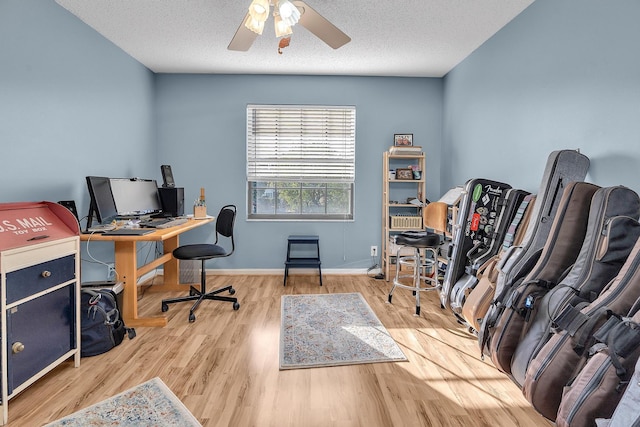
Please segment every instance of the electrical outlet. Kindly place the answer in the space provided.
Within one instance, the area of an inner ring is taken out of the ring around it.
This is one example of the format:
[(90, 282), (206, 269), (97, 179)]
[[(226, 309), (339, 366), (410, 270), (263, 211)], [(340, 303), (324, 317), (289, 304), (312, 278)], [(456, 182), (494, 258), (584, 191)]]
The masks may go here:
[(377, 256), (378, 254), (378, 247), (376, 246), (371, 246), (370, 251), (371, 256)]

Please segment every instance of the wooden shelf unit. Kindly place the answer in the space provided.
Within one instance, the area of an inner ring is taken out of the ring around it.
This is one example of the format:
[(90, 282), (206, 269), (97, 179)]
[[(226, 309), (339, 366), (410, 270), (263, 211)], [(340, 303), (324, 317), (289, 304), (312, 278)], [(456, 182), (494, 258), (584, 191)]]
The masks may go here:
[[(422, 231), (422, 207), (407, 202), (407, 198), (416, 198), (419, 202), (424, 202), (426, 193), (425, 162), (425, 154), (421, 152), (414, 154), (392, 154), (385, 151), (383, 158), (382, 214), (381, 269), (386, 281), (390, 279), (390, 267), (395, 261), (395, 253), (390, 238), (394, 235), (409, 230)], [(390, 171), (394, 171), (399, 168), (406, 168), (412, 166), (417, 167), (421, 172), (420, 179), (396, 179), (391, 177)], [(406, 220), (402, 218), (411, 218)]]

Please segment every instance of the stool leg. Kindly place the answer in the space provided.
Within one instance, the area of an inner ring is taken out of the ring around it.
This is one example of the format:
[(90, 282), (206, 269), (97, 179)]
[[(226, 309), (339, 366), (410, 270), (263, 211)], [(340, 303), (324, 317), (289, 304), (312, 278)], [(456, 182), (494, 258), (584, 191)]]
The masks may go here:
[(319, 242), (320, 241), (316, 241), (316, 251), (318, 263), (319, 277), (320, 282), (320, 286), (322, 286), (322, 276), (320, 259)]
[(399, 262), (400, 258), (400, 247), (398, 247), (396, 251), (395, 257), (396, 259), (396, 265), (395, 263), (396, 269), (395, 276), (393, 280), (393, 285), (388, 295), (388, 303), (392, 302), (393, 293), (399, 281), (399, 276), (400, 266)]
[(415, 315), (418, 316), (420, 315), (420, 284), (421, 276), (422, 262), (421, 253), (419, 248), (415, 248), (415, 255), (414, 278), (414, 285), (415, 291), (414, 289), (416, 300), (416, 311)]
[[(437, 254), (436, 250), (432, 248), (426, 248), (425, 251), (424, 267), (425, 269), (423, 277), (425, 281), (425, 286), (429, 286), (428, 290), (432, 289), (437, 290), (441, 287), (438, 280), (438, 275)], [(427, 266), (430, 270), (429, 275), (427, 273)], [(427, 256), (428, 252), (430, 255), (428, 259)]]
[(289, 265), (288, 264), (291, 258), (290, 259), (291, 249), (291, 240), (289, 239), (288, 238), (287, 249), (286, 259), (285, 266), (284, 281), (283, 286), (287, 286), (286, 285), (288, 274), (288, 269)]

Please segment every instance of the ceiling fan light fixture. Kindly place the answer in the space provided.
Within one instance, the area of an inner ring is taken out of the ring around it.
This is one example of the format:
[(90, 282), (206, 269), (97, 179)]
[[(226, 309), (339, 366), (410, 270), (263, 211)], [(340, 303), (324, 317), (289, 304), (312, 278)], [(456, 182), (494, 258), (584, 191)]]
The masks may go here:
[(263, 34), (264, 26), (264, 21), (259, 21), (255, 19), (250, 15), (249, 15), (245, 21), (245, 27), (251, 31), (259, 35)]
[(227, 48), (232, 51), (247, 51), (251, 46), (258, 35), (262, 34), (269, 12), (274, 16), (274, 28), (276, 35), (280, 42), (279, 49), (286, 47), (290, 41), (293, 26), (298, 23), (333, 49), (337, 49), (351, 41), (350, 37), (307, 4), (305, 0), (251, 0), (249, 9)]
[(269, 0), (253, 0), (249, 8), (249, 15), (255, 20), (263, 23), (267, 20), (269, 12)]
[(275, 15), (274, 18), (274, 26), (276, 37), (281, 37), (285, 36), (290, 35), (293, 33), (291, 26), (287, 25), (282, 19), (279, 15)]
[(293, 26), (299, 21), (300, 17), (300, 11), (288, 0), (278, 0), (278, 12), (284, 23), (289, 26)]

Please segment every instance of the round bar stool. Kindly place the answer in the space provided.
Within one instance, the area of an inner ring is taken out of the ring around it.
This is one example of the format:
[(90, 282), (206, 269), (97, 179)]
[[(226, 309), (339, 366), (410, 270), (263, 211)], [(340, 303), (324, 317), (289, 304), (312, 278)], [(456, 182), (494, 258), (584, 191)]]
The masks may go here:
[[(394, 290), (398, 287), (412, 290), (416, 298), (416, 316), (420, 316), (420, 292), (424, 291), (437, 290), (441, 287), (438, 281), (437, 260), (437, 249), (441, 242), (440, 235), (424, 231), (426, 232), (407, 232), (396, 235), (395, 242), (397, 246), (396, 257), (396, 272), (392, 287), (388, 296), (388, 303), (391, 303)], [(400, 256), (400, 251), (405, 247), (413, 248), (415, 254), (408, 256)], [(413, 270), (412, 274), (401, 274), (402, 265), (409, 267)], [(400, 279), (412, 277), (412, 285), (402, 283)]]

